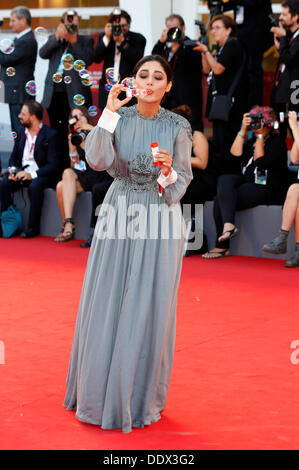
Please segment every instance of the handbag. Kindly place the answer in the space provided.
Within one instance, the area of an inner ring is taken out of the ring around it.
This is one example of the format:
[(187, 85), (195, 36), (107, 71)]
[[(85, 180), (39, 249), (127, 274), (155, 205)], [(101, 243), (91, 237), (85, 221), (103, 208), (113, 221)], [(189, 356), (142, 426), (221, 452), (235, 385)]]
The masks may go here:
[(22, 221), (22, 217), (19, 209), (14, 205), (10, 205), (7, 210), (2, 212), (1, 220), (2, 232), (2, 236), (5, 238), (9, 238), (15, 234), (22, 232), (22, 228), (23, 226)]
[(208, 120), (213, 121), (221, 121), (228, 122), (229, 120), (231, 109), (233, 105), (234, 101), (233, 95), (240, 79), (244, 68), (245, 62), (245, 57), (243, 54), (243, 58), (241, 66), (232, 83), (226, 95), (220, 95), (217, 93), (215, 80), (214, 73), (213, 73), (211, 85), (212, 85), (212, 94), (213, 96), (208, 118)]

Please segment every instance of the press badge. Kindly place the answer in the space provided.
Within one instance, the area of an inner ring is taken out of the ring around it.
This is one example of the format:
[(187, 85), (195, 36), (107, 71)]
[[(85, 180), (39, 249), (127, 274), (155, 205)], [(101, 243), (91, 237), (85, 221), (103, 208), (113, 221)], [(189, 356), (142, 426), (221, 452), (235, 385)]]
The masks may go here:
[(239, 6), (237, 7), (237, 11), (236, 15), (235, 20), (237, 24), (243, 24), (244, 22), (244, 6)]
[(256, 167), (254, 171), (255, 175), (255, 183), (257, 184), (266, 185), (267, 183), (267, 170), (261, 169), (260, 169)]
[(84, 161), (80, 160), (78, 164), (77, 162), (74, 166), (74, 168), (80, 171), (86, 171), (86, 165)]

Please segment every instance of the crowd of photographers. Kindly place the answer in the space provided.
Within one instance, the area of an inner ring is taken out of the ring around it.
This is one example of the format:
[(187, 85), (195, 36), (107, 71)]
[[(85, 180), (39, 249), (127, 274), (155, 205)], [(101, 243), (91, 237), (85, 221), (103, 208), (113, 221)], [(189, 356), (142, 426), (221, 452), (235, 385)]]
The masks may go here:
[[(183, 116), (190, 121), (193, 132), (193, 146), (192, 165), (194, 177), (181, 203), (201, 204), (214, 199), (214, 213), (217, 235), (215, 247), (203, 254), (204, 259), (214, 259), (228, 256), (230, 239), (239, 233), (234, 220), (236, 211), (262, 204), (287, 204), (286, 213), (291, 199), (293, 209), (297, 197), (296, 209), (283, 225), (278, 237), (262, 248), (267, 252), (285, 253), (290, 220), (295, 224), (296, 252), (286, 266), (299, 266), (299, 203), (297, 173), (288, 168), (286, 140), (287, 134), (294, 138), (290, 161), (294, 168), (299, 160), (299, 140), (297, 128), (299, 69), (299, 0), (287, 0), (282, 3), (282, 11), (278, 19), (272, 16), (271, 0), (208, 0), (210, 15), (207, 26), (197, 20), (200, 31), (200, 39), (192, 40), (185, 35), (184, 19), (175, 13), (166, 18), (165, 27), (151, 52), (166, 57), (173, 71), (173, 87), (163, 103), (164, 107)], [(67, 68), (63, 62), (69, 53), (76, 62), (83, 61), (85, 68), (93, 62), (103, 62), (103, 73), (99, 85), (99, 110), (104, 109), (109, 89), (114, 83), (132, 75), (133, 67), (144, 54), (146, 41), (143, 35), (130, 30), (131, 18), (126, 11), (113, 9), (94, 49), (93, 39), (79, 33), (79, 15), (74, 11), (65, 11), (55, 32), (39, 50), (39, 57), (50, 60), (42, 104), (47, 111), (54, 135), (42, 121), (40, 104), (32, 105), (34, 97), (24, 94), (24, 84), (33, 79), (37, 48), (31, 27), (31, 15), (26, 7), (16, 7), (11, 13), (10, 28), (15, 33), (14, 50), (9, 54), (0, 51), (1, 79), (5, 86), (5, 101), (9, 104), (12, 130), (16, 137), (8, 171), (0, 183), (0, 198), (2, 215), (13, 205), (11, 194), (23, 186), (29, 186), (31, 226), (21, 234), (25, 239), (38, 235), (43, 188), (51, 185), (56, 178), (56, 189), (63, 225), (54, 241), (61, 242), (73, 239), (75, 230), (73, 211), (77, 194), (92, 190), (93, 201), (90, 238), (80, 246), (89, 248), (96, 220), (95, 213), (112, 181), (107, 172), (93, 172), (85, 162), (84, 141), (93, 124), (89, 110), (92, 105), (91, 89), (74, 67)], [(264, 85), (262, 63), (263, 53), (274, 44), (280, 55), (274, 77), (270, 106), (263, 106), (263, 91)], [(212, 136), (207, 138), (204, 131), (204, 115), (212, 124)], [(39, 203), (37, 209), (34, 201), (35, 187), (39, 187)], [(208, 87), (207, 99), (203, 100), (203, 87)], [(209, 46), (208, 31), (213, 39), (213, 47)], [(14, 70), (14, 75), (6, 73), (9, 68)], [(231, 10), (235, 16), (226, 15)]]

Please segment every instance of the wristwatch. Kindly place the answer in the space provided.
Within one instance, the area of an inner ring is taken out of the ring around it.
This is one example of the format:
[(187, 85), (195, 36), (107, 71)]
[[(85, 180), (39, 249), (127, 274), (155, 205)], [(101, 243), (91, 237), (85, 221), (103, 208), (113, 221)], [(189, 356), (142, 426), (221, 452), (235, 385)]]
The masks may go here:
[(264, 139), (264, 135), (262, 134), (256, 134), (256, 138), (260, 139)]

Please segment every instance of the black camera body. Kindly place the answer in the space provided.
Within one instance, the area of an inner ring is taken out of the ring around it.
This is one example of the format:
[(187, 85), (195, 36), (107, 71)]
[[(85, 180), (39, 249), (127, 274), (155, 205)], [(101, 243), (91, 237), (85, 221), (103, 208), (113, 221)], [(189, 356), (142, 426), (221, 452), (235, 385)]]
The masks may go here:
[(251, 123), (248, 127), (249, 130), (256, 130), (260, 129), (262, 125), (266, 128), (270, 128), (277, 129), (279, 128), (279, 124), (277, 121), (269, 120), (265, 120), (262, 112), (257, 112), (259, 113), (249, 113), (248, 117), (252, 118), (251, 119)]
[(74, 128), (75, 125), (78, 120), (77, 116), (75, 116), (71, 118), (70, 117), (69, 122), (70, 130), (72, 135), (71, 136), (71, 142), (74, 146), (78, 147), (86, 138), (89, 132), (88, 130), (84, 130), (76, 131)]
[(113, 11), (112, 24), (112, 35), (115, 36), (119, 36), (122, 34), (121, 17), (121, 11), (119, 8), (115, 8)]
[(76, 33), (78, 29), (77, 27), (78, 26), (73, 23), (75, 15), (75, 12), (72, 10), (68, 10), (66, 15), (67, 21), (68, 22), (64, 22), (64, 25), (68, 33), (72, 35)]
[(215, 16), (219, 14), (223, 13), (223, 0), (208, 0), (208, 7), (210, 10), (212, 16)]
[(278, 18), (276, 18), (272, 13), (268, 15), (268, 17), (270, 21), (271, 27), (279, 27), (279, 22)]

